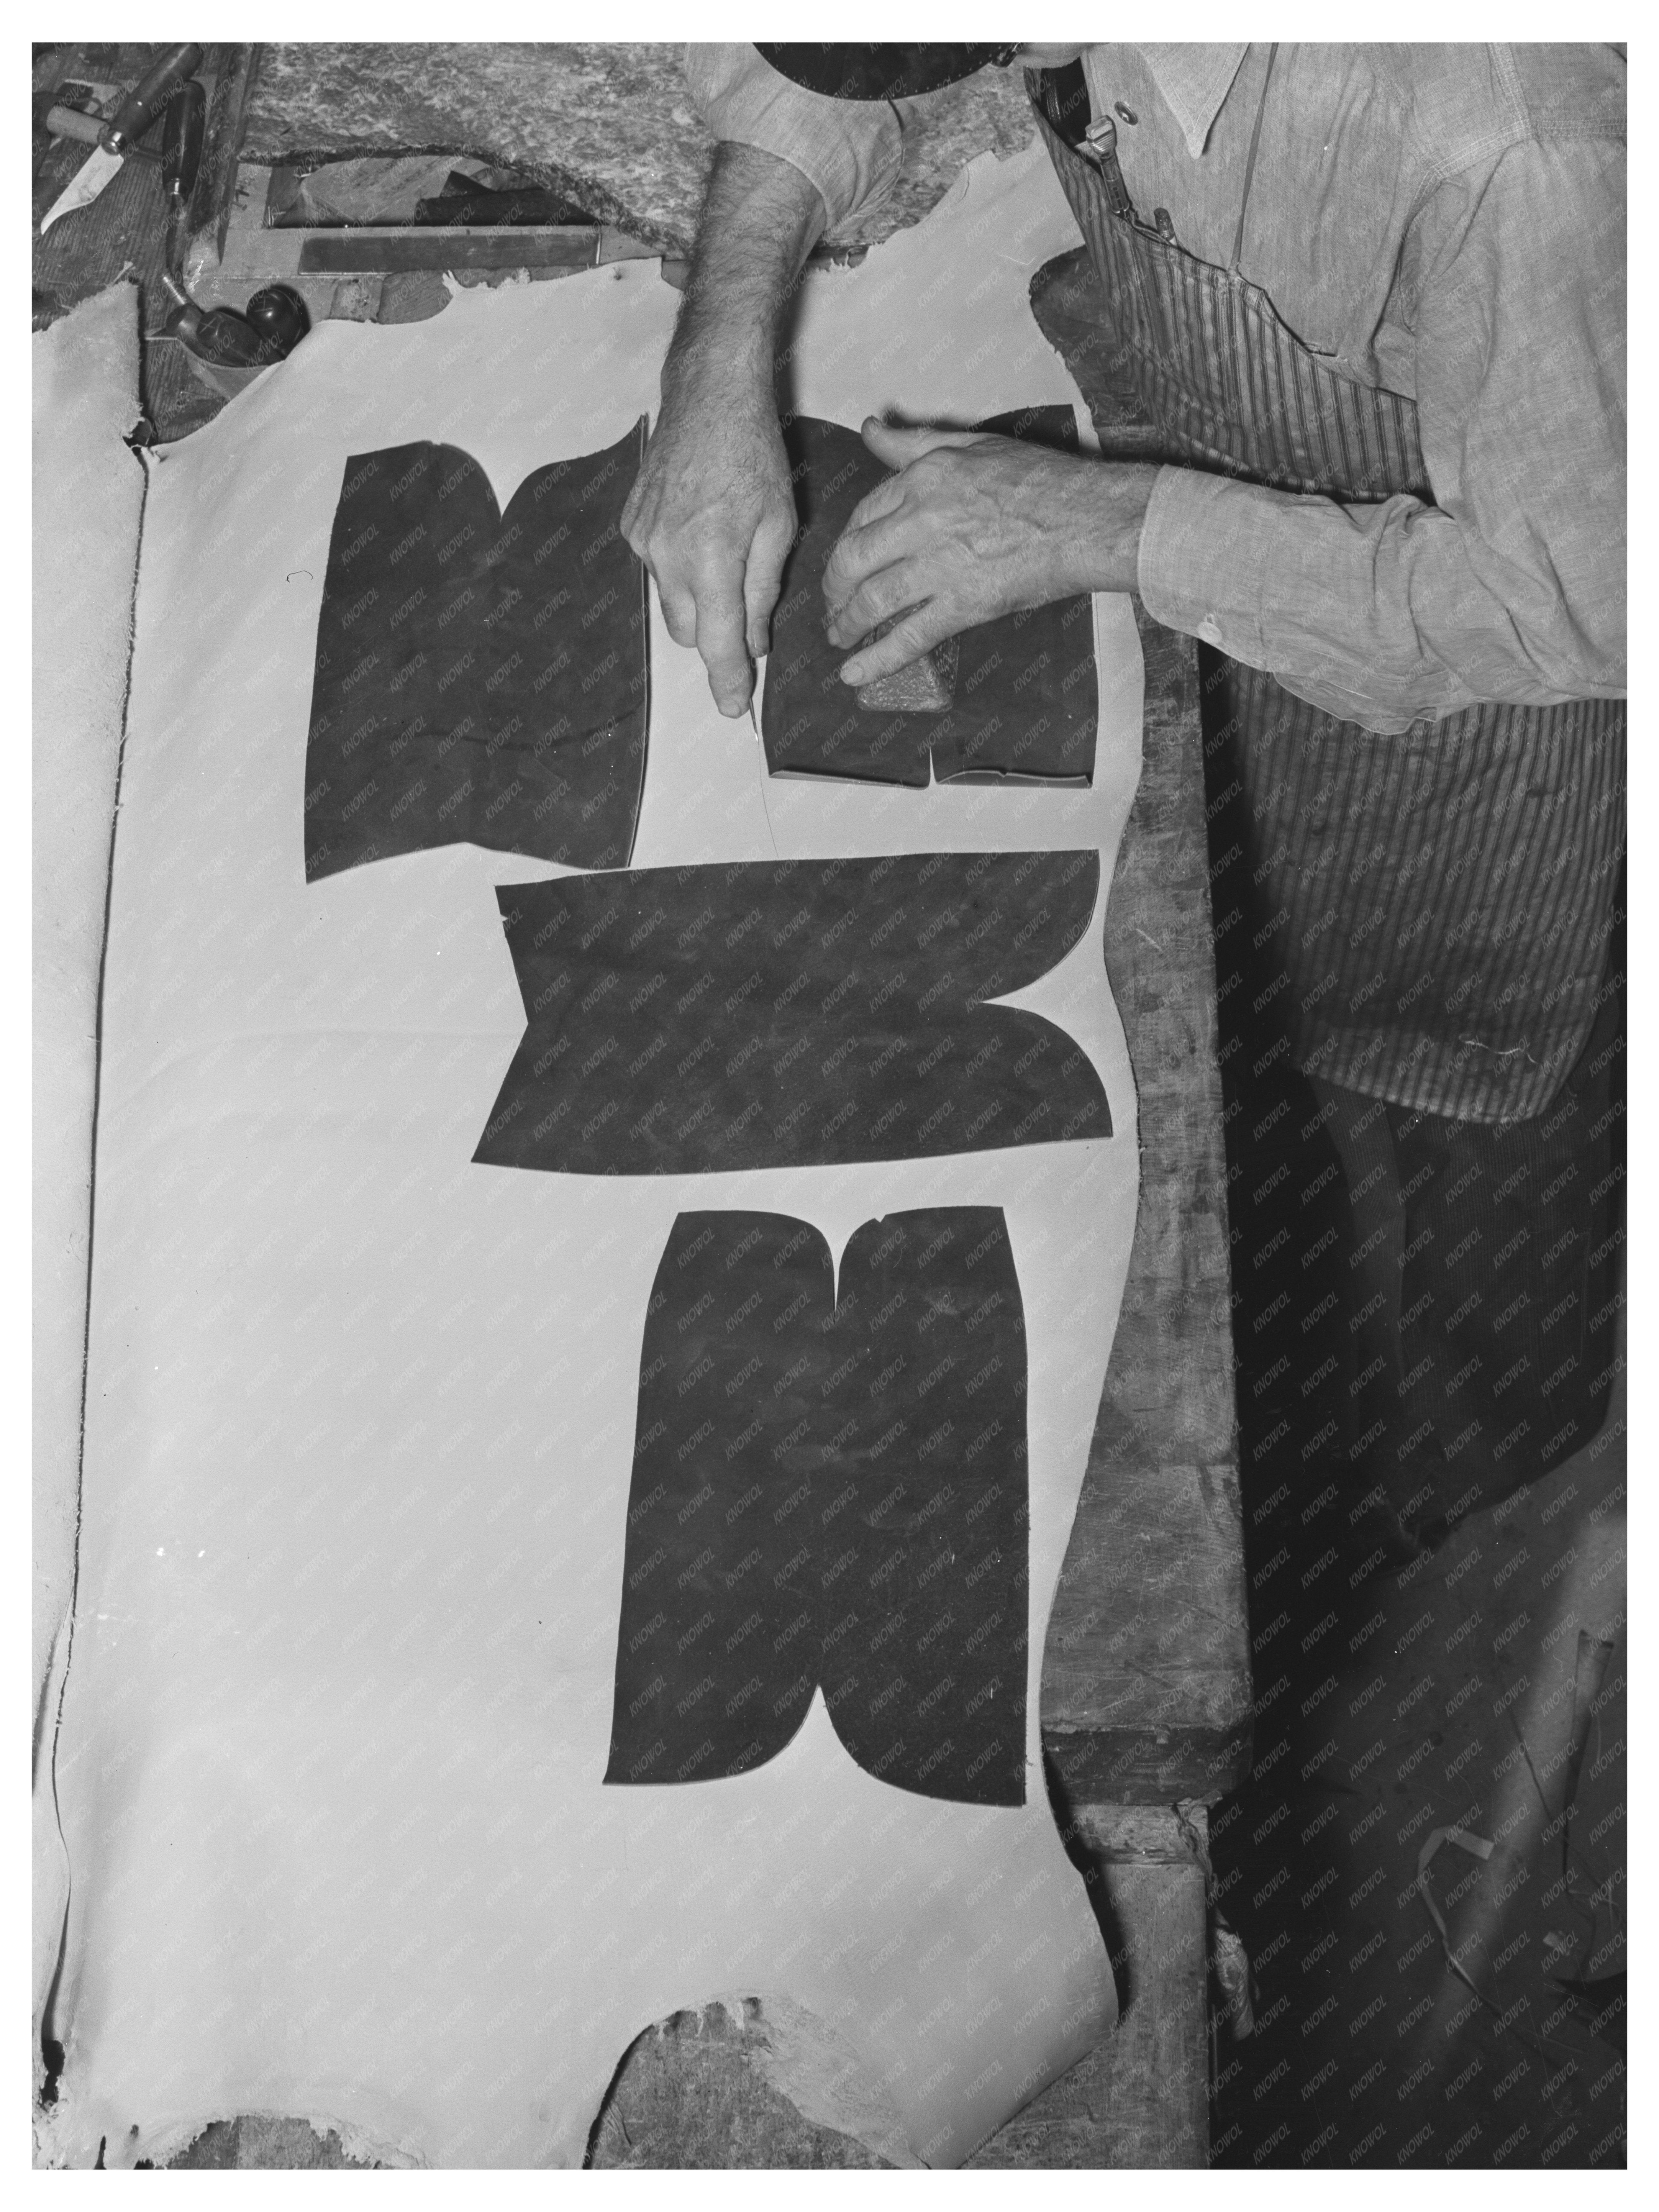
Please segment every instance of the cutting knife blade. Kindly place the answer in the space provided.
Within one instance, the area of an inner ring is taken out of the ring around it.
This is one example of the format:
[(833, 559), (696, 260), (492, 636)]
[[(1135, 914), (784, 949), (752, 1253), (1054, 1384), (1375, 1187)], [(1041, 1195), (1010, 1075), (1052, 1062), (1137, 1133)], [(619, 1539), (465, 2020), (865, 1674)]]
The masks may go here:
[(84, 164), (42, 220), (40, 234), (43, 235), (62, 217), (93, 203), (122, 165), (122, 156), (96, 146)]

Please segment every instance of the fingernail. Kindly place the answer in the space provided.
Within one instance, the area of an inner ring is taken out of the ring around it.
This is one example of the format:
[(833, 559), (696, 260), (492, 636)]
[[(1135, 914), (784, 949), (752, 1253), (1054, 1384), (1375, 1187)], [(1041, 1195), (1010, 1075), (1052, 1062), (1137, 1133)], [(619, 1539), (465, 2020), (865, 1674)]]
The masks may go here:
[(842, 681), (852, 685), (860, 685), (865, 680), (865, 665), (860, 662), (854, 660), (844, 664), (840, 672)]

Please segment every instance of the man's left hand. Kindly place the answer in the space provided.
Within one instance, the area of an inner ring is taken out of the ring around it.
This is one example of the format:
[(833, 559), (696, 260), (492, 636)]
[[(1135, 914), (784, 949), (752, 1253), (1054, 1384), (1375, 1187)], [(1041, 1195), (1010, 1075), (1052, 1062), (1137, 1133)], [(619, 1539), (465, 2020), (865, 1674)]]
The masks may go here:
[(1133, 588), (1140, 530), (1158, 468), (1057, 454), (1011, 438), (980, 433), (890, 428), (870, 417), (861, 431), (869, 450), (898, 473), (860, 503), (825, 567), (826, 629), (833, 644), (851, 649), (883, 622), (902, 615), (891, 631), (842, 665), (842, 678), (851, 685), (866, 684), (907, 665), (944, 639), (1004, 614), (1089, 591)]

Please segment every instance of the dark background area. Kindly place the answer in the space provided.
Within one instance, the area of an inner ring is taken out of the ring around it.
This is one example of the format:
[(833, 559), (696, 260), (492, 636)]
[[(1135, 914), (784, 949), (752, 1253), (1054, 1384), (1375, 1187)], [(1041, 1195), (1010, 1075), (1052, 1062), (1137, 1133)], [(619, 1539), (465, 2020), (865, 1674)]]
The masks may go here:
[[(1579, 2166), (1624, 2163), (1623, 1639), (1601, 1680), (1574, 1819), (1546, 1832), (1501, 1914), (1494, 2005), (1453, 1978), (1416, 1880), (1419, 1850), (1434, 1829), (1453, 1822), (1487, 1838), (1569, 1582), (1570, 1553), (1613, 1545), (1622, 1591), (1623, 1438), (1461, 1522), (1438, 1551), (1401, 1571), (1365, 1565), (1346, 1518), (1364, 1486), (1349, 1464), (1356, 1359), (1345, 1285), (1356, 1242), (1334, 1152), (1310, 1089), (1281, 1059), (1255, 1073), (1271, 1040), (1244, 1020), (1253, 995), (1247, 959), (1221, 1012), (1243, 1494), (1256, 1711), (1253, 1769), (1246, 1785), (1211, 1816), (1216, 1899), (1255, 1962), (1255, 2032), (1220, 2051), (1212, 2156), (1224, 2164)], [(1576, 2001), (1544, 1969), (1552, 1934), (1570, 1938), (1580, 1975), (1611, 1976), (1598, 1996)], [(1441, 1898), (1485, 1873), (1468, 1855), (1445, 1849), (1429, 1874)], [(1547, 1772), (1534, 1785), (1554, 1814), (1559, 1790)]]

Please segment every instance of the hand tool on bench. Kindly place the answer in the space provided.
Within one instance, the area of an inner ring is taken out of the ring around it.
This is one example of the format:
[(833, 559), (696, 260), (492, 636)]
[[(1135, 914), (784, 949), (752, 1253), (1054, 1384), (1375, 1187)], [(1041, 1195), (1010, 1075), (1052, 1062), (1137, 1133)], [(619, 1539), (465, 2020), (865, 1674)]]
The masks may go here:
[[(86, 111), (57, 103), (49, 108), (45, 118), (45, 126), (53, 137), (70, 139), (92, 146), (97, 146), (107, 118), (100, 111)], [(133, 155), (152, 162), (160, 159), (159, 150), (145, 145), (135, 145), (129, 149)], [(109, 100), (118, 106), (123, 96), (118, 87), (109, 94)]]
[[(285, 286), (269, 287), (249, 301), (245, 313), (222, 307), (204, 309), (191, 299), (182, 282), (185, 223), (193, 195), (204, 138), (207, 97), (204, 84), (192, 75), (178, 81), (178, 70), (201, 59), (201, 49), (190, 46), (168, 50), (108, 119), (59, 105), (48, 111), (47, 125), (55, 135), (88, 141), (99, 149), (96, 162), (113, 139), (116, 167), (128, 151), (160, 161), (167, 224), (162, 283), (176, 306), (163, 334), (177, 339), (199, 361), (218, 369), (254, 370), (283, 358), (309, 327), (309, 318), (299, 296)], [(166, 98), (160, 154), (131, 143), (154, 120), (157, 89), (173, 83)], [(83, 171), (72, 190), (80, 188), (88, 171)], [(67, 195), (54, 213), (66, 209)]]
[(258, 369), (284, 357), (309, 328), (309, 317), (302, 299), (287, 285), (273, 284), (253, 295), (242, 313), (224, 306), (204, 311), (191, 298), (182, 282), (183, 218), (190, 205), (203, 140), (206, 102), (203, 85), (192, 78), (177, 86), (166, 107), (161, 159), (164, 186), (168, 204), (168, 234), (163, 287), (177, 304), (163, 333), (176, 339), (200, 361), (219, 369)]
[(63, 216), (92, 204), (177, 88), (193, 75), (204, 56), (202, 46), (187, 44), (165, 47), (111, 118), (82, 118), (80, 127), (68, 127), (74, 112), (55, 107), (48, 116), (48, 126), (63, 136), (86, 137), (85, 125), (94, 125), (94, 150), (40, 223), (42, 235)]
[(126, 152), (160, 162), (167, 219), (162, 284), (177, 306), (163, 335), (175, 337), (199, 361), (220, 369), (255, 370), (283, 359), (309, 328), (309, 319), (300, 297), (285, 286), (270, 286), (248, 301), (246, 313), (202, 308), (190, 298), (181, 281), (187, 216), (192, 199), (204, 138), (207, 97), (203, 82), (191, 76), (174, 83), (166, 100), (159, 150), (131, 143), (154, 119), (155, 90), (200, 54), (193, 46), (169, 50), (131, 96), (123, 99), (118, 88), (98, 88), (102, 106), (117, 111), (107, 117), (58, 105), (48, 111), (47, 125), (53, 134), (91, 143), (103, 152), (106, 137), (115, 140), (117, 166)]
[(286, 357), (311, 325), (302, 298), (288, 285), (274, 284), (252, 295), (243, 313), (222, 306), (204, 312), (170, 273), (164, 273), (161, 283), (177, 304), (161, 334), (176, 339), (199, 360), (223, 370), (266, 368)]

